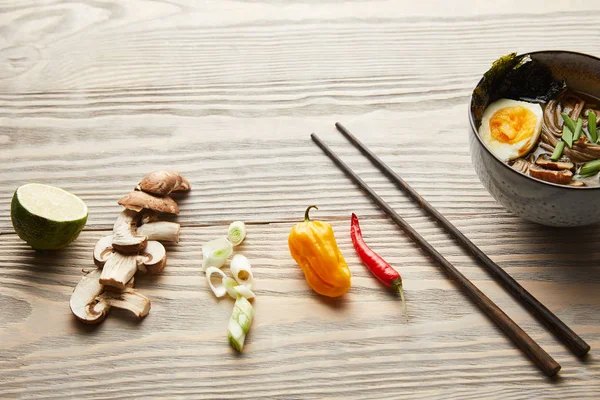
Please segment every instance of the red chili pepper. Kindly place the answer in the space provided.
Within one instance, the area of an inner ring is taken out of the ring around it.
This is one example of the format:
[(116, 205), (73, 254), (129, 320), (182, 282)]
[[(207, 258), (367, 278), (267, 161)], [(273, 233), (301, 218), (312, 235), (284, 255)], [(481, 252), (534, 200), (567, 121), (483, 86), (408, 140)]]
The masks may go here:
[(372, 273), (387, 287), (392, 287), (399, 292), (403, 306), (405, 315), (408, 321), (406, 308), (406, 304), (404, 296), (401, 275), (382, 258), (367, 246), (363, 239), (361, 230), (359, 224), (358, 218), (353, 212), (351, 222), (351, 236), (352, 242), (358, 256)]

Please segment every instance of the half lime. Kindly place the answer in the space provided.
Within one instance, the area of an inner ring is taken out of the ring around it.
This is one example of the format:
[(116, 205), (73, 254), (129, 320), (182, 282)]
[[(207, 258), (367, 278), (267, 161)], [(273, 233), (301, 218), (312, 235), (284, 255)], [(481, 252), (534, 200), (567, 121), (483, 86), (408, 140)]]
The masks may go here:
[(76, 239), (86, 223), (88, 214), (86, 204), (78, 197), (62, 189), (44, 184), (32, 183), (18, 187), (13, 196), (11, 206), (11, 216), (13, 227), (20, 238), (24, 240), (33, 248), (37, 250), (56, 250), (64, 247)]

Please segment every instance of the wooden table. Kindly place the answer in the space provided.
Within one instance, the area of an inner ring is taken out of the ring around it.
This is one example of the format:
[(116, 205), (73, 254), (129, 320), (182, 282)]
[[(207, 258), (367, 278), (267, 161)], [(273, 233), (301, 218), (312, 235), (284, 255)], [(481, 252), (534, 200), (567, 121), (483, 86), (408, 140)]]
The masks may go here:
[[(432, 399), (436, 398), (567, 399), (597, 398), (600, 393), (600, 278), (599, 226), (579, 229), (551, 229), (529, 223), (506, 212), (483, 188), (470, 165), (467, 141), (467, 102), (472, 88), (494, 59), (513, 50), (567, 49), (600, 55), (600, 6), (592, 2), (535, 1), (439, 3), (425, 0), (403, 4), (386, 1), (145, 1), (7, 1), (1, 2), (0, 72), (0, 397), (47, 399), (209, 398), (222, 399)], [(151, 314), (141, 322), (115, 309), (101, 326), (87, 327), (75, 320), (67, 304), (83, 268), (92, 267), (91, 251), (96, 241), (109, 232), (119, 211), (118, 198), (129, 191), (146, 172), (161, 168), (175, 169), (189, 178), (194, 190), (180, 201), (181, 243), (168, 247), (168, 264), (162, 276), (138, 278), (136, 287), (153, 300)], [(342, 121), (481, 248), (593, 346), (588, 359), (578, 361), (482, 270), (456, 243), (391, 184), (334, 130), (334, 121)], [(309, 140), (310, 132), (317, 132), (424, 236), (560, 362), (563, 368), (557, 381), (547, 380), (518, 349)], [(242, 355), (236, 355), (227, 344), (225, 332), (233, 301), (214, 299), (200, 269), (202, 243), (223, 234), (232, 219), (248, 222), (248, 238), (239, 250), (252, 261), (256, 279), (256, 319)], [(8, 211), (14, 188), (29, 181), (57, 185), (80, 196), (89, 206), (89, 222), (77, 241), (61, 252), (36, 254), (13, 233)], [(340, 300), (327, 300), (312, 292), (288, 252), (287, 235), (309, 203), (321, 207), (312, 216), (331, 222), (354, 277), (352, 290)], [(355, 256), (349, 237), (350, 212), (359, 214), (366, 240), (404, 274), (410, 320), (406, 324), (397, 297), (382, 288)]]

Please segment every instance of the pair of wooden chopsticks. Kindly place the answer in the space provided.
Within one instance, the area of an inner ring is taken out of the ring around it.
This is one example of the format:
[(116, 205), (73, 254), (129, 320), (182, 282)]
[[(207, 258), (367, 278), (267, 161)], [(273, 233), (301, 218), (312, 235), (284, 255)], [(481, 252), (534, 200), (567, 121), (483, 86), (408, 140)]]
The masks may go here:
[[(431, 257), (435, 260), (450, 277), (455, 280), (476, 305), (480, 307), (485, 314), (502, 329), (509, 338), (548, 376), (555, 376), (561, 367), (550, 355), (492, 301), (448, 261), (398, 214), (325, 144), (313, 133), (310, 137), (334, 163), (350, 178), (415, 242)], [(486, 255), (399, 176), (344, 127), (340, 123), (336, 123), (336, 128), (379, 169), (404, 192), (436, 220), (464, 247), (477, 259), (481, 262), (488, 272), (541, 322), (545, 325), (576, 355), (581, 357), (589, 352), (590, 346), (563, 322)]]

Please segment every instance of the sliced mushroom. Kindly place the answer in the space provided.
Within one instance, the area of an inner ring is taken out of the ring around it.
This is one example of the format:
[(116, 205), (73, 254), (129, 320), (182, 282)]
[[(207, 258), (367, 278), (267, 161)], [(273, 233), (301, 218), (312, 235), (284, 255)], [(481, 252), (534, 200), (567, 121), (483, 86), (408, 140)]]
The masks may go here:
[(535, 163), (540, 166), (547, 169), (560, 171), (561, 170), (570, 170), (575, 166), (568, 158), (564, 157), (554, 162), (548, 154), (542, 154), (536, 159)]
[(191, 187), (188, 181), (183, 176), (176, 172), (165, 170), (159, 170), (148, 174), (141, 180), (136, 189), (159, 196), (165, 196), (172, 192), (181, 191), (188, 191)]
[(99, 280), (100, 284), (114, 287), (120, 289), (125, 289), (127, 282), (129, 282), (137, 270), (137, 254), (122, 254), (116, 251), (105, 263)]
[(518, 171), (526, 174), (529, 170), (532, 164), (528, 161), (524, 159), (518, 159), (513, 163), (512, 168), (513, 168)]
[(119, 215), (113, 226), (113, 230), (112, 247), (116, 250), (123, 253), (136, 253), (146, 247), (147, 242), (147, 238), (144, 236), (137, 235), (137, 224), (140, 214), (134, 211), (128, 210), (124, 210)]
[(139, 212), (143, 209), (147, 209), (159, 212), (175, 214), (179, 214), (179, 209), (175, 201), (171, 198), (167, 196), (163, 197), (158, 197), (142, 191), (133, 191), (120, 199), (117, 203), (130, 210)]
[(137, 232), (140, 235), (144, 235), (150, 240), (172, 242), (176, 243), (179, 242), (180, 224), (172, 222), (162, 221), (157, 222), (150, 222), (142, 225), (138, 227)]
[(99, 295), (98, 299), (104, 302), (109, 306), (128, 310), (135, 314), (139, 318), (147, 316), (151, 307), (150, 299), (132, 288), (126, 288), (122, 290), (116, 290), (110, 289)]
[(94, 269), (82, 277), (82, 278), (75, 288), (70, 299), (70, 307), (73, 314), (81, 321), (88, 324), (98, 324), (104, 320), (110, 307), (106, 302), (96, 299), (104, 290), (103, 285), (99, 283), (99, 278), (101, 274), (101, 269)]
[(556, 171), (550, 170), (545, 169), (537, 165), (533, 165), (529, 168), (529, 172), (532, 177), (540, 179), (546, 181), (559, 184), (569, 184), (574, 174), (569, 170)]
[(149, 241), (147, 247), (137, 256), (137, 268), (140, 270), (152, 275), (160, 273), (164, 268), (166, 264), (166, 252), (164, 246), (160, 242), (154, 241)]
[(106, 261), (112, 256), (115, 251), (112, 246), (113, 235), (107, 235), (100, 239), (96, 244), (94, 248), (93, 255), (94, 262), (97, 267), (103, 267)]
[(573, 181), (569, 183), (569, 186), (578, 187), (584, 187), (587, 185), (583, 182), (579, 181)]

